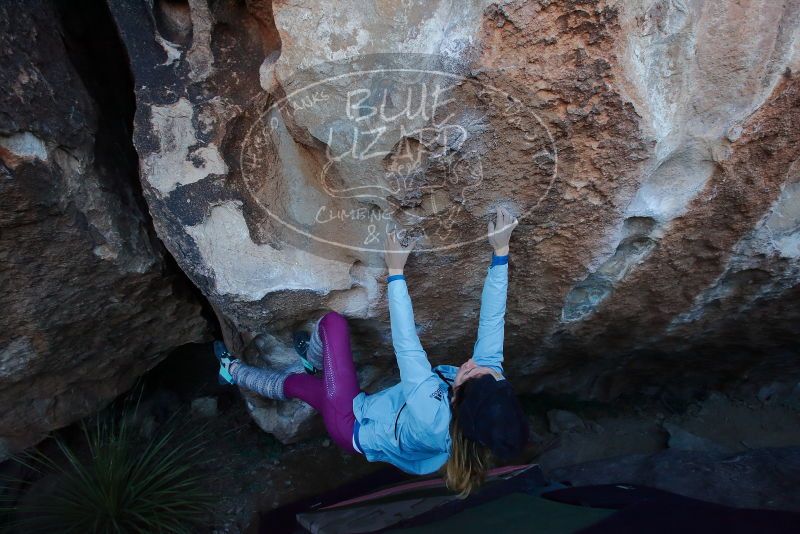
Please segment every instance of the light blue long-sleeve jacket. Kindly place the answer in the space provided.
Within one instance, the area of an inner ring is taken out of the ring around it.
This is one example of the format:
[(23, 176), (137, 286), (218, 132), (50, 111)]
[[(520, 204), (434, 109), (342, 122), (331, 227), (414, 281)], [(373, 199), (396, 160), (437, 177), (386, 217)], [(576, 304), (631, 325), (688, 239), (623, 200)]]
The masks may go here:
[[(432, 369), (416, 331), (411, 301), (405, 279), (401, 276), (389, 277), (388, 289), (392, 339), (400, 372), (400, 383), (370, 396), (363, 392), (354, 398), (353, 406), (356, 422), (354, 431), (355, 439), (368, 460), (388, 462), (410, 474), (429, 474), (440, 468), (447, 460), (451, 447), (449, 428), (451, 416), (447, 384), (433, 371), (437, 370), (452, 383), (459, 368), (449, 365), (441, 365)], [(483, 287), (478, 332), (472, 358), (478, 365), (490, 367), (502, 374), (504, 327), (508, 278), (507, 256), (493, 258)]]

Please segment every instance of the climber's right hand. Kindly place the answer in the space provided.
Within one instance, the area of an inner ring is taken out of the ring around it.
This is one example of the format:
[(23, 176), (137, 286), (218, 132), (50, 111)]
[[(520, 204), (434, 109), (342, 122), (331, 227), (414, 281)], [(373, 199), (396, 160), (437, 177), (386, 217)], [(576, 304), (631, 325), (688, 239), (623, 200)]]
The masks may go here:
[(509, 243), (512, 231), (518, 224), (518, 220), (505, 208), (497, 207), (496, 222), (489, 221), (487, 231), (489, 241), (494, 250), (496, 256), (504, 256), (509, 254)]
[(402, 241), (398, 238), (396, 230), (387, 234), (386, 244), (384, 252), (384, 257), (389, 276), (403, 274), (403, 270), (408, 257), (415, 244), (415, 240), (409, 240), (407, 246), (403, 246)]

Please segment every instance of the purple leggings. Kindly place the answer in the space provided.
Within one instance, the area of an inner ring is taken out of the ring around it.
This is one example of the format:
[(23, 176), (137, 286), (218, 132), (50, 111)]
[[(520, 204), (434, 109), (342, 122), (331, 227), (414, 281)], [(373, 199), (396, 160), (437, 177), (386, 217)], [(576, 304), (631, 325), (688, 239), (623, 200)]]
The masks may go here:
[(335, 312), (329, 312), (320, 321), (318, 330), (323, 347), (323, 378), (306, 374), (292, 374), (284, 381), (284, 393), (287, 398), (296, 398), (304, 401), (322, 414), (327, 431), (335, 443), (347, 453), (358, 454), (352, 444), (352, 440), (355, 417), (353, 411), (353, 400), (361, 391), (359, 385), (351, 351), (348, 326), (344, 317)]

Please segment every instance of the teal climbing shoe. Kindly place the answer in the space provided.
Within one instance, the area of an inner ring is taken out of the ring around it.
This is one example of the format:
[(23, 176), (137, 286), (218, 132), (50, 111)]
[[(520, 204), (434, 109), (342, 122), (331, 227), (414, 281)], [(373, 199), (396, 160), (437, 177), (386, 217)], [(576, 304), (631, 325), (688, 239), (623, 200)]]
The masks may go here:
[(301, 360), (306, 373), (313, 375), (315, 375), (320, 371), (306, 358), (308, 349), (310, 337), (307, 332), (300, 331), (293, 333), (293, 340), (294, 348)]
[(231, 355), (222, 341), (214, 341), (213, 345), (214, 353), (220, 364), (220, 369), (218, 375), (218, 382), (222, 385), (233, 385), (234, 383), (233, 378), (229, 370), (230, 366), (236, 359)]

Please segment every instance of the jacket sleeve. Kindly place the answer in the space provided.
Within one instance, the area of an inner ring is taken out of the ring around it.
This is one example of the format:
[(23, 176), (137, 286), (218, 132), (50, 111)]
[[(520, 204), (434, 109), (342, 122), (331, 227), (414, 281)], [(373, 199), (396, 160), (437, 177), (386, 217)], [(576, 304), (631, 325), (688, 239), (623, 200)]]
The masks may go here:
[(422, 346), (416, 331), (412, 306), (405, 279), (401, 275), (390, 277), (388, 287), (390, 320), (391, 324), (392, 341), (398, 364), (403, 392), (407, 399), (411, 397), (417, 387), (433, 375), (427, 355)]
[(503, 374), (504, 317), (506, 308), (508, 277), (508, 271), (507, 256), (499, 258), (493, 256), (492, 264), (488, 269), (482, 293), (480, 315), (477, 340), (474, 346), (473, 357), (475, 363), (482, 366), (491, 367)]

